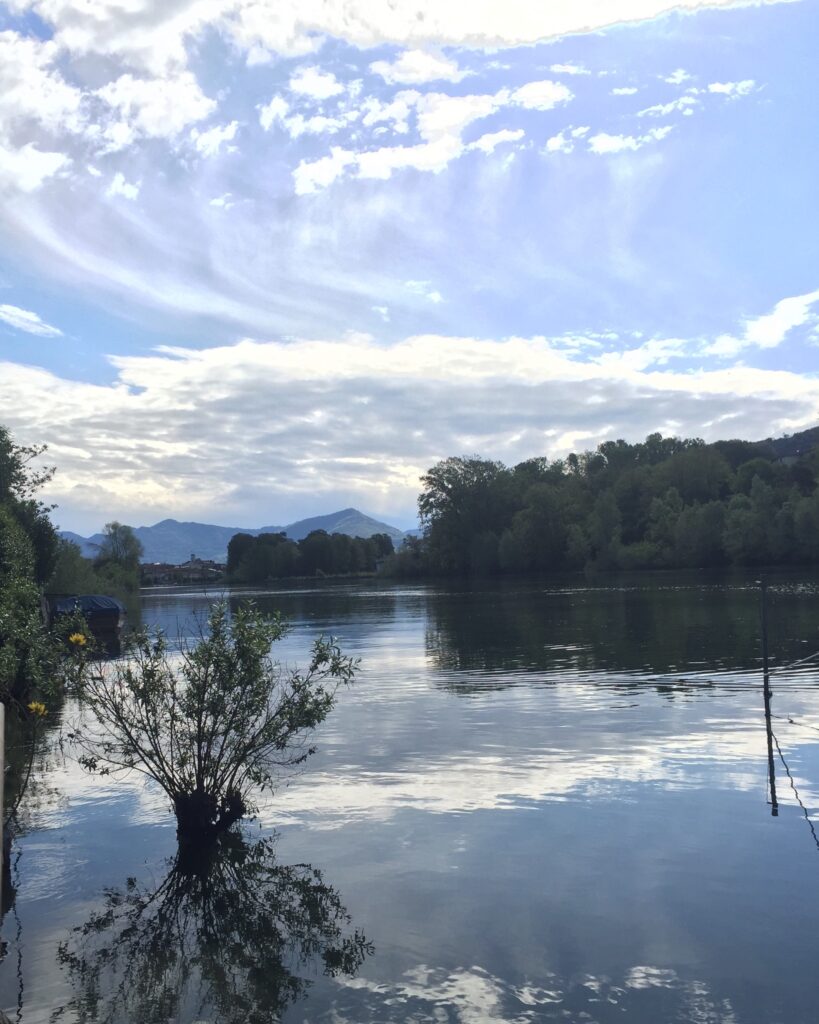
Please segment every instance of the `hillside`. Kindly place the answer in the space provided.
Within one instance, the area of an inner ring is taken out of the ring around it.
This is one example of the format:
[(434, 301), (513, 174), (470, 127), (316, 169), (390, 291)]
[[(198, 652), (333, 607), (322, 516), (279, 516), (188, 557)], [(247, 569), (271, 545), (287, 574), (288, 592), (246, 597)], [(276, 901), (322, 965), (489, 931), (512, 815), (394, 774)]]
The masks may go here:
[[(284, 532), (294, 540), (304, 539), (312, 530), (322, 529), (329, 533), (341, 533), (366, 539), (377, 533), (387, 533), (396, 545), (403, 539), (403, 532), (351, 507), (331, 514), (297, 521), (286, 526), (267, 526), (260, 528), (230, 527), (194, 522), (182, 522), (171, 519), (165, 519), (151, 526), (134, 527), (134, 532), (144, 547), (143, 561), (179, 564), (186, 561), (193, 555), (203, 559), (224, 562), (227, 556), (227, 547), (231, 537), (240, 532), (256, 536), (262, 533)], [(68, 531), (60, 531), (61, 536), (79, 545), (85, 557), (94, 557), (103, 538), (101, 532), (87, 537)]]
[(777, 458), (800, 456), (807, 454), (819, 444), (819, 426), (778, 438), (769, 438), (766, 443), (771, 446)]

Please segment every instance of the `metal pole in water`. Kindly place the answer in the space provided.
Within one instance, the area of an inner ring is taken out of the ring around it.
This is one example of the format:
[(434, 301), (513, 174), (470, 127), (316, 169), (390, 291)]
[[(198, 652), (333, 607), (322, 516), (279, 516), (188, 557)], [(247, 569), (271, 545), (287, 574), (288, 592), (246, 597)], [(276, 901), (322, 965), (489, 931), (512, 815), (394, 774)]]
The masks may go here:
[(778, 816), (778, 804), (776, 792), (774, 755), (773, 750), (773, 739), (771, 719), (771, 694), (769, 676), (767, 605), (767, 585), (765, 580), (760, 580), (761, 642), (762, 646), (763, 680), (763, 689), (768, 757), (768, 768), (772, 816)]

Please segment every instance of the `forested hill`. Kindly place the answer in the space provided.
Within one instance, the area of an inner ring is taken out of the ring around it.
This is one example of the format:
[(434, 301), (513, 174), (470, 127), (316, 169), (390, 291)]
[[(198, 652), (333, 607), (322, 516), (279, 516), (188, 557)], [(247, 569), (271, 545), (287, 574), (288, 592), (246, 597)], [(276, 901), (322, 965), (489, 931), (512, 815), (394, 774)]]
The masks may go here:
[(488, 574), (568, 569), (592, 565), (604, 568), (694, 567), (819, 562), (819, 428), (788, 438), (758, 442), (729, 440), (706, 444), (698, 439), (681, 439), (653, 434), (637, 445), (616, 440), (554, 462), (538, 457), (512, 467), (480, 458), (449, 458), (435, 465), (423, 478), (418, 510), (426, 536), (407, 542), (390, 567), (399, 574)]

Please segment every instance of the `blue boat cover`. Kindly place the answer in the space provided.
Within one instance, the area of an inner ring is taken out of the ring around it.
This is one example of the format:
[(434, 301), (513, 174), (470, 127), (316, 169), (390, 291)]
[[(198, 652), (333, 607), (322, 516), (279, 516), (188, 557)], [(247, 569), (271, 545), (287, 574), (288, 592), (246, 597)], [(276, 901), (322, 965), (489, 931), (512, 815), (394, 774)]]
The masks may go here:
[(103, 615), (119, 614), (125, 610), (121, 602), (114, 598), (103, 595), (80, 595), (57, 598), (52, 605), (54, 615), (70, 614), (75, 611), (79, 611), (86, 617), (93, 617)]

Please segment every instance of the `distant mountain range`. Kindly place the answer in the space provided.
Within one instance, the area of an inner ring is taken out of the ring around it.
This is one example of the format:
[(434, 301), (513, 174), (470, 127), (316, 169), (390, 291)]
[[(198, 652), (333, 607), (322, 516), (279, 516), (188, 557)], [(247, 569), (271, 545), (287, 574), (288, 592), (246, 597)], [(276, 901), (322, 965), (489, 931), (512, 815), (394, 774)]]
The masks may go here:
[[(241, 532), (255, 536), (264, 533), (284, 532), (292, 540), (301, 540), (314, 530), (321, 529), (329, 533), (337, 533), (364, 538), (380, 533), (388, 533), (396, 547), (403, 541), (404, 534), (401, 530), (373, 518), (353, 508), (348, 508), (335, 513), (301, 520), (285, 526), (267, 526), (260, 528), (227, 527), (193, 522), (180, 522), (173, 519), (166, 519), (153, 525), (134, 528), (134, 533), (143, 545), (143, 563), (160, 562), (180, 565), (194, 555), (198, 558), (222, 562), (226, 561), (228, 544), (232, 536)], [(60, 536), (77, 544), (85, 557), (95, 557), (104, 534), (98, 533), (86, 538), (69, 531), (60, 531)]]

